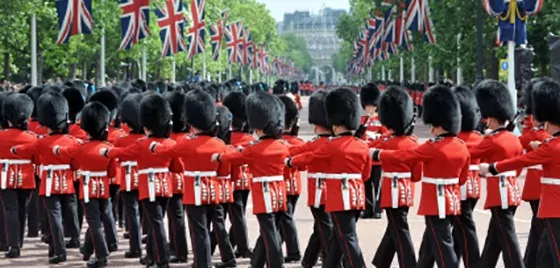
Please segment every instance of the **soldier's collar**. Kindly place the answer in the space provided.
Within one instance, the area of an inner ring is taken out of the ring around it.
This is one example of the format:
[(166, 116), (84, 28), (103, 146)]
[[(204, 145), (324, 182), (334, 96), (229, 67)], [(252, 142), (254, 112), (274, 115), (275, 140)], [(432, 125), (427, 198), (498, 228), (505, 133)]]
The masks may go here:
[(557, 132), (552, 135), (553, 137), (557, 137), (560, 136), (560, 131)]
[(268, 135), (263, 136), (259, 137), (259, 140), (270, 139), (277, 139), (277, 137)]
[(319, 134), (316, 136), (321, 137), (329, 137), (333, 135), (328, 134)]
[(455, 137), (456, 135), (452, 133), (448, 132), (449, 133), (444, 133), (437, 136), (439, 138), (451, 137)]
[(490, 134), (495, 134), (501, 131), (507, 131), (506, 127), (502, 127), (498, 128), (492, 131)]
[(341, 133), (336, 136), (351, 136), (354, 134), (350, 131), (342, 133)]

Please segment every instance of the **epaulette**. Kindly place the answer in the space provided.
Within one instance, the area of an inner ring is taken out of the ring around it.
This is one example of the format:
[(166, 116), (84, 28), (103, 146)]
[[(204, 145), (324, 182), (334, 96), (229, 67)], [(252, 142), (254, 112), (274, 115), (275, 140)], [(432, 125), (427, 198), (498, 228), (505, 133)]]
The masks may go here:
[(329, 141), (331, 141), (339, 138), (342, 136), (331, 136), (333, 137), (329, 137)]
[(434, 137), (436, 138), (432, 138), (428, 141), (433, 142), (438, 142), (444, 139), (444, 137)]
[(548, 143), (557, 137), (551, 137), (549, 138), (548, 138), (544, 140), (543, 139), (543, 143)]
[(248, 146), (252, 146), (260, 142), (260, 140), (256, 140), (249, 142)]
[(413, 135), (409, 135), (411, 136), (408, 136), (408, 138), (415, 142), (419, 142), (417, 141), (419, 140), (417, 136)]

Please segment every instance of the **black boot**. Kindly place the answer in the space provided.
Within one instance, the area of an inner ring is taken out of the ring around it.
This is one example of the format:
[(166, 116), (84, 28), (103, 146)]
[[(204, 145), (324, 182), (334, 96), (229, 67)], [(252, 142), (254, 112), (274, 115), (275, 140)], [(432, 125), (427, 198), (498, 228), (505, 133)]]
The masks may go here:
[(145, 267), (150, 268), (169, 268), (169, 264), (167, 263), (159, 263), (161, 264), (156, 264), (148, 265)]
[(124, 232), (123, 236), (125, 240), (126, 239), (129, 239), (129, 233), (128, 232)]
[(108, 246), (109, 253), (110, 252), (114, 252), (118, 251), (118, 244), (112, 244)]
[(38, 232), (28, 232), (27, 237), (32, 238), (38, 237), (39, 236)]
[(146, 236), (145, 236), (141, 239), (141, 243), (144, 244), (148, 243), (147, 242), (148, 237)]
[(143, 265), (149, 266), (153, 264), (153, 260), (149, 256), (145, 256), (140, 258), (140, 264)]
[(286, 263), (299, 262), (301, 259), (301, 255), (297, 254), (299, 255), (289, 255), (284, 258), (284, 263)]
[(242, 252), (236, 251), (235, 253), (235, 257), (238, 258), (250, 259), (252, 256), (252, 252), (250, 249), (244, 252)]
[(79, 248), (81, 249), (79, 250), (82, 255), (83, 255), (82, 260), (84, 261), (88, 261), (90, 258), (92, 254), (85, 251), (85, 249), (83, 246)]
[(140, 258), (141, 256), (141, 252), (136, 252), (126, 251), (125, 254), (125, 258)]
[(80, 248), (80, 243), (79, 238), (73, 238), (66, 243), (66, 247), (67, 249), (76, 248)]
[(49, 258), (49, 263), (52, 264), (57, 264), (63, 262), (67, 261), (66, 260), (66, 255), (64, 254), (60, 254), (62, 255), (54, 255), (53, 257)]
[(105, 258), (93, 258), (93, 259), (87, 262), (87, 267), (90, 268), (95, 268), (106, 267), (107, 265), (107, 259)]
[(8, 252), (5, 253), (5, 257), (8, 258), (16, 258), (20, 257), (20, 249), (15, 247), (11, 247)]
[(170, 263), (184, 263), (188, 262), (188, 257), (186, 256), (180, 256), (170, 255), (169, 262)]
[(235, 258), (231, 260), (225, 262), (221, 262), (215, 265), (215, 268), (230, 268), (237, 267)]

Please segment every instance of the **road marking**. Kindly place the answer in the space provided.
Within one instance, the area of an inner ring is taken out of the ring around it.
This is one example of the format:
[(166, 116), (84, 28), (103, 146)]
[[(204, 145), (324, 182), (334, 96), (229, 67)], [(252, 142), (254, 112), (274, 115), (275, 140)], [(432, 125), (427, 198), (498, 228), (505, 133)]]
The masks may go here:
[[(491, 216), (491, 213), (489, 211), (477, 209), (474, 209), (474, 211), (479, 213)], [(515, 217), (514, 217), (514, 220), (521, 223), (529, 224), (532, 222), (529, 220), (520, 219)]]

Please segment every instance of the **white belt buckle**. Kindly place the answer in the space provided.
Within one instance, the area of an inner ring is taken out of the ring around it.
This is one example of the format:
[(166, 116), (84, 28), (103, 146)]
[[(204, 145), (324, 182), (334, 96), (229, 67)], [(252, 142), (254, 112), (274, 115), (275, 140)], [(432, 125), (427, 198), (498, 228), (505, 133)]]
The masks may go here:
[(314, 203), (314, 207), (319, 209), (322, 196), (322, 179), (320, 178), (316, 178), (315, 198)]
[(194, 194), (195, 204), (196, 206), (200, 206), (201, 204), (201, 183), (200, 179), (201, 180), (199, 172), (195, 172), (194, 177)]
[(350, 192), (348, 184), (348, 180), (347, 178), (343, 178), (341, 183), (341, 187), (343, 202), (344, 210), (346, 211), (350, 210)]
[[(398, 208), (399, 190), (398, 182), (398, 178), (396, 176), (392, 178), (392, 185), (391, 189), (392, 199), (392, 208)], [(378, 191), (382, 191), (380, 187)]]
[(129, 165), (127, 165), (126, 168), (125, 175), (126, 191), (129, 192), (131, 191), (131, 175), (132, 167)]
[(52, 188), (52, 184), (53, 180), (52, 175), (52, 170), (47, 170), (46, 185), (46, 194), (45, 192), (46, 197), (50, 197), (51, 196)]
[(155, 202), (156, 199), (155, 194), (155, 189), (154, 174), (153, 172), (149, 172), (148, 175), (148, 188), (149, 198), (150, 202)]
[(465, 201), (467, 198), (467, 184), (470, 183), (468, 179), (467, 182), (461, 186), (460, 185), (460, 189), (461, 201)]
[(2, 163), (1, 178), (1, 189), (3, 190), (7, 188), (7, 182), (8, 168), (8, 164), (6, 163)]
[(444, 185), (440, 184), (438, 184), (437, 186), (436, 184), (437, 192), (437, 196), (438, 210), (438, 214), (440, 219), (445, 219), (446, 217), (446, 207), (444, 189)]
[(83, 195), (84, 195), (84, 203), (89, 203), (89, 187), (90, 177), (86, 175), (87, 176), (84, 176)]
[(505, 175), (500, 175), (499, 180), (500, 194), (501, 204), (501, 208), (504, 210), (508, 209), (509, 206), (508, 202), (507, 183), (508, 183), (507, 179)]
[(264, 200), (266, 213), (272, 213), (272, 204), (271, 195), (268, 182), (263, 182), (262, 186), (263, 198)]

